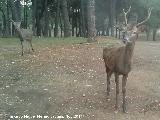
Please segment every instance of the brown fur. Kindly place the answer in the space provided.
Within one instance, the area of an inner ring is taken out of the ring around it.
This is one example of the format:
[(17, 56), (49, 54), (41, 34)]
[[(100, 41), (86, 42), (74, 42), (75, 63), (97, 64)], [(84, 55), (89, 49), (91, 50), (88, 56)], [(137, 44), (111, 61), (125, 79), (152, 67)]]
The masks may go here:
[(123, 75), (122, 83), (123, 101), (123, 111), (126, 112), (126, 84), (128, 75), (131, 70), (132, 60), (133, 53), (135, 44), (135, 40), (137, 39), (137, 35), (135, 35), (133, 36), (129, 39), (133, 41), (131, 42), (126, 43), (126, 45), (120, 47), (106, 48), (103, 49), (103, 57), (106, 69), (107, 77), (107, 94), (109, 97), (110, 93), (110, 78), (113, 72), (115, 74), (116, 90), (116, 104), (115, 106), (117, 111), (118, 107), (119, 91), (119, 75)]
[(22, 57), (23, 55), (23, 41), (25, 41), (29, 42), (30, 46), (33, 52), (34, 50), (32, 44), (32, 38), (33, 34), (31, 30), (29, 29), (24, 29), (20, 28), (20, 22), (14, 22), (12, 19), (11, 21), (13, 24), (15, 28), (16, 29), (19, 36), (20, 42), (21, 40), (22, 52)]
[(143, 21), (137, 24), (128, 24), (127, 15), (129, 12), (131, 8), (131, 5), (127, 12), (123, 9), (123, 11), (125, 19), (125, 26), (121, 29), (123, 32), (123, 40), (126, 45), (118, 48), (105, 48), (103, 51), (103, 57), (106, 69), (107, 77), (107, 94), (109, 97), (110, 93), (110, 79), (113, 72), (115, 74), (116, 92), (116, 102), (115, 107), (117, 111), (118, 107), (119, 91), (119, 75), (121, 75), (123, 76), (122, 81), (122, 87), (123, 99), (123, 103), (122, 108), (123, 106), (123, 112), (126, 112), (126, 84), (128, 75), (131, 70), (132, 60), (133, 53), (135, 44), (135, 40), (136, 41), (138, 37), (138, 33), (143, 31), (142, 26), (145, 22), (147, 22), (150, 17), (152, 9), (153, 8), (149, 8), (148, 10), (148, 14), (147, 18)]

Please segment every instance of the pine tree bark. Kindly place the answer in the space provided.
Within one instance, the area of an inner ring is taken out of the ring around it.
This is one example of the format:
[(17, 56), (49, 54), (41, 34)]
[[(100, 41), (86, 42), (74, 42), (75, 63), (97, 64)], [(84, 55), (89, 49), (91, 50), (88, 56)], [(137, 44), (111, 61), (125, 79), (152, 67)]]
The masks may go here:
[(6, 20), (6, 16), (2, 8), (0, 8), (0, 10), (2, 13), (3, 26), (3, 27), (0, 32), (2, 32), (0, 33), (4, 35), (2, 36), (7, 36), (6, 27), (7, 27)]
[(150, 35), (151, 31), (149, 26), (148, 26), (145, 31), (146, 33), (146, 37), (148, 42)]
[(110, 22), (111, 35), (113, 38), (114, 36), (114, 23), (115, 19), (114, 21), (115, 15), (115, 10), (116, 0), (110, 0), (110, 8), (109, 21), (110, 21), (109, 24)]
[(23, 26), (26, 30), (27, 28), (27, 23), (28, 25), (27, 21), (28, 23), (27, 16), (28, 16), (27, 11), (27, 0), (24, 0), (24, 17)]
[(84, 13), (85, 7), (84, 0), (81, 0), (81, 9), (80, 13), (81, 21), (81, 33), (82, 37), (86, 37), (86, 33), (85, 22), (85, 11)]
[(58, 35), (58, 33), (59, 29), (58, 31), (59, 19), (60, 10), (59, 6), (60, 8), (60, 4), (59, 0), (57, 0), (57, 3), (56, 8), (57, 6), (56, 11), (55, 24), (54, 32), (54, 36), (57, 37)]
[[(7, 10), (8, 9), (7, 11), (8, 13), (7, 12), (9, 18), (9, 8), (10, 7), (11, 8), (12, 18), (15, 22), (21, 22), (21, 5), (20, 0), (15, 0), (17, 1), (12, 0), (8, 0), (7, 2), (8, 6)], [(6, 26), (8, 26), (10, 30), (10, 31), (11, 36), (14, 32), (15, 34), (15, 29), (12, 29), (11, 25), (9, 22), (8, 25)]]
[(156, 40), (157, 29), (155, 27), (153, 30), (153, 41), (157, 41)]
[(36, 14), (37, 2), (37, 0), (32, 0), (32, 27), (33, 35), (36, 35), (36, 16), (35, 18)]
[(71, 26), (69, 20), (69, 16), (67, 6), (67, 0), (61, 0), (62, 14), (62, 16), (64, 24), (64, 37), (70, 37), (71, 35)]
[(40, 37), (42, 32), (41, 19), (43, 15), (42, 11), (42, 7), (43, 3), (42, 2), (44, 1), (40, 0), (36, 0), (36, 7), (37, 5), (36, 10), (36, 15), (35, 13), (36, 17), (36, 35)]
[[(10, 28), (10, 23), (11, 22), (7, 21), (6, 21), (6, 35), (9, 36), (9, 34), (12, 35), (12, 30)], [(9, 17), (9, 13), (10, 15), (9, 8), (10, 8), (9, 5), (9, 3), (10, 5), (9, 0), (7, 0), (7, 13), (6, 11), (7, 15), (6, 13), (6, 18), (8, 21)]]
[(48, 37), (49, 33), (49, 17), (48, 4), (48, 0), (45, 0), (45, 4), (44, 8), (45, 6), (44, 10), (45, 8), (44, 13), (44, 17), (45, 17), (44, 21), (45, 25), (44, 28), (44, 36), (47, 37)]
[(88, 42), (92, 42), (97, 41), (95, 39), (96, 35), (95, 20), (95, 0), (88, 0)]
[(17, 22), (20, 22), (21, 20), (21, 6), (20, 8), (21, 3), (20, 5), (20, 0), (15, 0), (17, 1), (11, 0), (7, 1), (9, 2), (11, 7), (13, 20)]

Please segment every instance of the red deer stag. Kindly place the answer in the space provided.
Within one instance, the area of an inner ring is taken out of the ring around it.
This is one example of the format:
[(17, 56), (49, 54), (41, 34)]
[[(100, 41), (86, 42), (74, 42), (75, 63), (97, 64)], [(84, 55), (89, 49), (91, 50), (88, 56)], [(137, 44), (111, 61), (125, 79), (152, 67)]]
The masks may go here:
[(125, 41), (125, 45), (121, 47), (115, 48), (117, 47), (109, 48), (104, 48), (103, 51), (103, 57), (106, 69), (107, 77), (107, 95), (109, 98), (110, 92), (110, 79), (113, 72), (115, 76), (116, 90), (116, 101), (115, 108), (117, 112), (118, 110), (119, 90), (119, 75), (121, 75), (123, 76), (122, 81), (122, 86), (123, 100), (122, 109), (123, 107), (123, 112), (127, 112), (126, 107), (126, 84), (128, 75), (131, 70), (131, 63), (134, 49), (135, 43), (138, 37), (138, 35), (141, 29), (140, 28), (143, 24), (147, 22), (147, 21), (150, 17), (152, 9), (149, 8), (148, 10), (148, 14), (147, 18), (143, 21), (139, 23), (134, 25), (128, 24), (127, 17), (127, 15), (130, 11), (131, 6), (126, 13), (123, 9), (125, 20), (125, 27), (122, 28), (124, 33), (123, 41), (124, 40)]
[(29, 29), (24, 29), (20, 28), (20, 26), (21, 22), (14, 22), (14, 21), (10, 19), (10, 20), (13, 24), (15, 28), (16, 29), (19, 36), (20, 42), (21, 42), (22, 50), (22, 57), (23, 55), (23, 42), (25, 41), (29, 42), (30, 45), (33, 52), (34, 52), (34, 50), (32, 44), (32, 38), (33, 34), (31, 30)]

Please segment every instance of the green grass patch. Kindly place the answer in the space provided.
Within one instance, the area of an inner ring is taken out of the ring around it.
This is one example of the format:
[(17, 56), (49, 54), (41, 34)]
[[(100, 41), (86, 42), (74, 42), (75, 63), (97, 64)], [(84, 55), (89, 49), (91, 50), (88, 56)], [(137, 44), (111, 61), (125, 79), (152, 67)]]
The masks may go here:
[(17, 43), (18, 41), (19, 43), (19, 39), (14, 37), (12, 38), (0, 38), (0, 46), (9, 45), (16, 45)]
[[(33, 43), (32, 41), (33, 47), (35, 50), (36, 51), (41, 50), (41, 49), (46, 47), (51, 48), (53, 48), (55, 46), (67, 45), (74, 44), (82, 43), (86, 42), (86, 39), (85, 38), (77, 37), (61, 38), (45, 37), (37, 38), (39, 37), (33, 37)], [(18, 37), (13, 37), (11, 38), (0, 38), (0, 56), (1, 54), (0, 60), (8, 59), (9, 60), (13, 59), (15, 56), (15, 58), (19, 56), (21, 56), (21, 46), (20, 41)], [(27, 52), (29, 52), (29, 48), (30, 48), (29, 44), (26, 42), (24, 42), (24, 52), (25, 56), (27, 56)]]
[(71, 44), (75, 44), (82, 43), (86, 42), (86, 39), (81, 37), (76, 37), (62, 38), (51, 38), (53, 37), (49, 38), (41, 37), (43, 38), (34, 38), (33, 42), (33, 46), (34, 44), (39, 47), (40, 47), (44, 46), (42, 47), (49, 46), (47, 47), (61, 45)]
[[(43, 47), (48, 46), (48, 47), (51, 46), (58, 45), (73, 44), (83, 43), (86, 42), (86, 39), (81, 37), (77, 37), (61, 38), (45, 37), (37, 38), (39, 37), (33, 37), (33, 46), (40, 47), (45, 46)], [(18, 38), (12, 37), (14, 38), (0, 38), (0, 45), (1, 47), (6, 45), (9, 46), (11, 45), (12, 46), (19, 44), (20, 44), (19, 38)]]
[(116, 46), (114, 45), (118, 46), (116, 45), (120, 46), (118, 45), (123, 45), (121, 40), (116, 38), (108, 37), (104, 39), (98, 41), (98, 44), (101, 46)]

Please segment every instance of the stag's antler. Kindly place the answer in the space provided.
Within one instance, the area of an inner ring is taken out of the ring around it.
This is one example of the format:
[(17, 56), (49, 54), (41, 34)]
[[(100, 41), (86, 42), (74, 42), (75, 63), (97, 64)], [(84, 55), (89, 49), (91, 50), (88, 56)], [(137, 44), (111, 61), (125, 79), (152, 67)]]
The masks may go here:
[(9, 20), (10, 22), (14, 22), (10, 17)]
[(127, 15), (130, 11), (131, 9), (131, 5), (128, 10), (125, 12), (124, 8), (123, 11), (125, 19), (125, 25), (127, 25), (128, 24)]
[(138, 27), (142, 25), (148, 21), (151, 15), (152, 9), (154, 8), (149, 8), (148, 11), (148, 15), (146, 19), (145, 20), (141, 22), (136, 25)]

